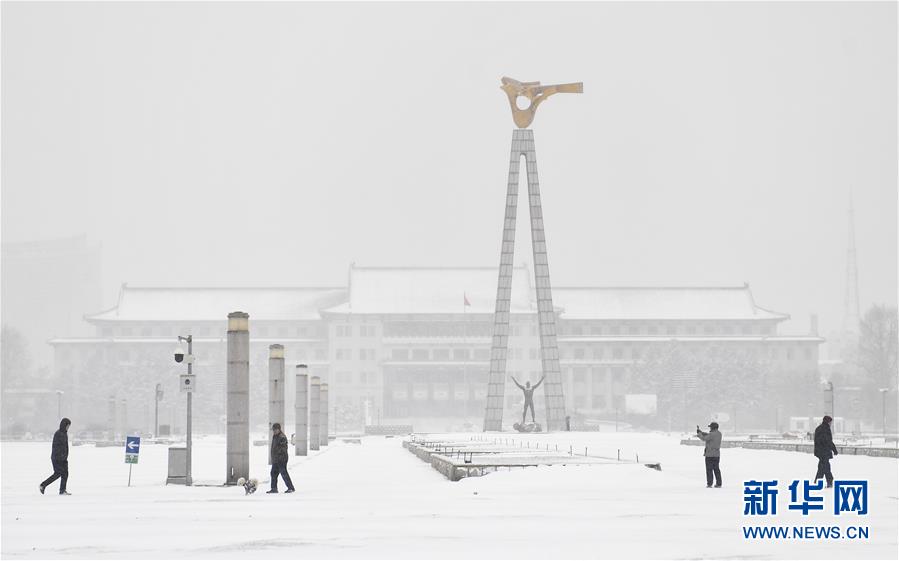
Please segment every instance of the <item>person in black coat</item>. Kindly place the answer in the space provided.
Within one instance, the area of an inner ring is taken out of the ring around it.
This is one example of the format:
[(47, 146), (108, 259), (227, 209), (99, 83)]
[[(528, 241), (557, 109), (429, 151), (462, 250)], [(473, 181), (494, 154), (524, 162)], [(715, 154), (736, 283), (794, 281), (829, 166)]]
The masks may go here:
[(815, 429), (814, 436), (814, 454), (818, 459), (818, 464), (815, 481), (820, 480), (822, 476), (826, 478), (827, 487), (833, 487), (833, 476), (831, 471), (830, 460), (832, 457), (838, 454), (837, 449), (833, 442), (831, 427), (832, 417), (828, 416), (824, 416), (821, 424)]
[(66, 487), (68, 476), (68, 444), (67, 431), (72, 422), (67, 418), (62, 418), (59, 428), (54, 434), (51, 451), (51, 460), (54, 473), (39, 485), (40, 494), (44, 494), (46, 487), (57, 479), (61, 479), (59, 490), (59, 495), (71, 495), (66, 491)]
[(271, 489), (266, 493), (278, 493), (277, 487), (278, 475), (280, 474), (287, 488), (286, 493), (291, 493), (295, 491), (291, 479), (287, 470), (287, 464), (289, 459), (288, 448), (288, 440), (282, 431), (280, 423), (273, 423), (272, 428), (273, 434), (271, 446), (271, 469), (270, 473), (271, 483)]

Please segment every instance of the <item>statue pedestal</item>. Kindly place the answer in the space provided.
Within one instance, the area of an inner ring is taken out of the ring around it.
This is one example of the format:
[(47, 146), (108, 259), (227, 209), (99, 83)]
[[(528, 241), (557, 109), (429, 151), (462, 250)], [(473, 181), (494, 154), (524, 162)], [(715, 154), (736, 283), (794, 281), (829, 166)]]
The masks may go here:
[(521, 433), (527, 433), (542, 432), (542, 426), (538, 423), (528, 423), (522, 424), (517, 422), (512, 426), (515, 430)]

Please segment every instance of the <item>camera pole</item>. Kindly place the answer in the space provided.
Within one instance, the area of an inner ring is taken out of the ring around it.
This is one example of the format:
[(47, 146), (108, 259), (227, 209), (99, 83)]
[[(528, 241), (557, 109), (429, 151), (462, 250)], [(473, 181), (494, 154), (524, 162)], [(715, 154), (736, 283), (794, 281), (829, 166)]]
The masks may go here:
[[(186, 437), (186, 479), (185, 484), (188, 486), (192, 485), (192, 395), (193, 391), (187, 391), (187, 414)], [(188, 345), (187, 356), (187, 372), (189, 376), (192, 374), (192, 334), (186, 337), (178, 336), (179, 341), (186, 341)]]

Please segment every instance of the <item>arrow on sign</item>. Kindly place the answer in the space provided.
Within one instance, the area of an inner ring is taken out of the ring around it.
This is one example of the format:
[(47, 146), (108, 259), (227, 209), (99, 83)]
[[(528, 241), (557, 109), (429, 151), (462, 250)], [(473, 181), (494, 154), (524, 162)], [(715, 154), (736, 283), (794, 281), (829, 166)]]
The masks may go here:
[(127, 448), (132, 449), (139, 447), (139, 443), (135, 441), (129, 441), (127, 444)]

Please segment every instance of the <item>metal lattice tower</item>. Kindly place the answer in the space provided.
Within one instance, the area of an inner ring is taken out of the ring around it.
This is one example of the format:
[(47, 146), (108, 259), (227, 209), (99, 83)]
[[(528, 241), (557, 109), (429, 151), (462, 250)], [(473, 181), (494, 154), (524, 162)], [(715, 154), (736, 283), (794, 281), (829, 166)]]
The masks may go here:
[(843, 336), (846, 340), (844, 344), (856, 339), (859, 331), (860, 312), (855, 234), (854, 223), (854, 210), (852, 200), (850, 197), (848, 216), (848, 235), (844, 308), (843, 327)]
[(500, 261), (488, 384), (487, 402), (484, 429), (497, 431), (502, 429), (511, 302), (511, 292), (518, 197), (519, 171), (521, 156), (525, 157), (531, 226), (531, 232), (541, 352), (542, 370), (546, 378), (543, 385), (548, 430), (561, 430), (564, 426), (565, 408), (555, 325), (555, 312), (552, 301), (551, 288), (533, 134), (531, 129), (519, 129), (513, 131), (507, 189), (504, 225)]
[(523, 156), (526, 162), (531, 231), (542, 367), (545, 378), (543, 386), (545, 401), (547, 430), (561, 430), (565, 423), (565, 407), (555, 326), (555, 311), (553, 305), (533, 134), (532, 130), (526, 128), (532, 123), (538, 105), (555, 93), (583, 93), (582, 83), (559, 84), (543, 86), (538, 82), (522, 82), (503, 76), (501, 89), (507, 94), (514, 121), (518, 129), (513, 131), (507, 188), (506, 205), (500, 260), (484, 427), (485, 431), (502, 431), (512, 292), (512, 282), (520, 161)]

